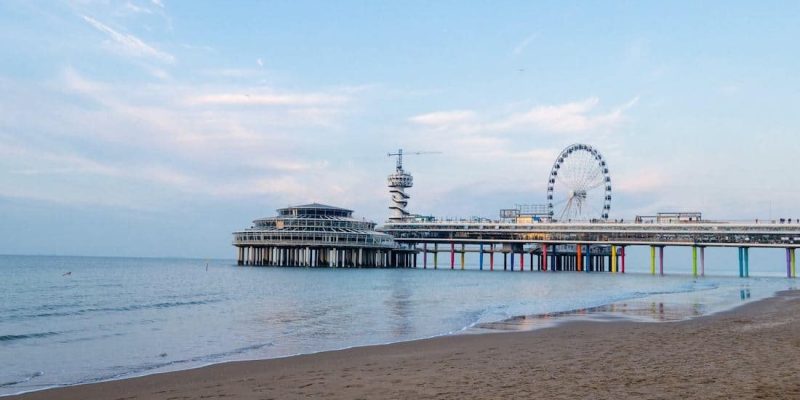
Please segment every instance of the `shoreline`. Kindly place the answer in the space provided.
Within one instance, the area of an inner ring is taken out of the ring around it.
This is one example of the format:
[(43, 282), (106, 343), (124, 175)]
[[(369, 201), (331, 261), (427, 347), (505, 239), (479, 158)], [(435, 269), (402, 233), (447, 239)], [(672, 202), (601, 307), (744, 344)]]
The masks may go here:
[[(800, 331), (800, 290), (779, 292), (765, 299), (747, 302), (732, 309), (677, 322), (659, 323), (635, 322), (627, 319), (601, 322), (596, 320), (564, 320), (551, 327), (517, 332), (511, 331), (448, 335), (410, 341), (359, 347), (262, 360), (224, 362), (190, 369), (101, 382), (39, 390), (5, 397), (11, 399), (85, 398), (90, 399), (131, 397), (149, 399), (190, 398), (209, 396), (255, 398), (288, 398), (305, 396), (339, 398), (370, 397), (450, 397), (448, 391), (432, 393), (429, 388), (443, 385), (441, 381), (459, 377), (460, 385), (445, 385), (454, 390), (485, 375), (475, 373), (475, 367), (488, 367), (500, 387), (490, 384), (477, 392), (475, 387), (452, 397), (535, 396), (531, 381), (515, 378), (523, 373), (518, 364), (531, 364), (531, 372), (544, 373), (549, 380), (562, 381), (564, 376), (572, 377), (554, 388), (559, 388), (580, 377), (567, 373), (558, 378), (547, 370), (574, 369), (574, 363), (583, 364), (587, 371), (594, 371), (592, 362), (597, 356), (594, 350), (584, 348), (585, 341), (604, 347), (610, 345), (623, 351), (626, 344), (640, 348), (644, 354), (662, 351), (648, 346), (641, 336), (625, 338), (629, 331), (646, 331), (656, 337), (666, 335), (675, 340), (658, 340), (667, 348), (686, 341), (688, 332), (707, 333), (718, 328), (735, 333), (776, 330), (779, 336)], [(795, 359), (800, 358), (800, 337), (788, 338), (789, 348), (776, 353), (774, 358), (789, 355)], [(714, 354), (724, 363), (730, 363), (734, 357), (724, 354), (741, 352), (741, 347), (727, 343)], [(790, 392), (773, 392), (789, 396), (800, 395), (800, 381), (793, 384), (771, 385)], [(520, 358), (518, 363), (508, 363), (509, 359), (519, 358), (520, 352), (532, 355), (550, 355), (544, 359)], [(793, 376), (800, 376), (800, 365), (781, 363), (783, 370), (791, 370)], [(602, 391), (582, 393), (564, 392), (565, 397), (603, 395)], [(624, 370), (637, 370), (647, 365), (624, 365)], [(577, 347), (589, 351), (576, 358), (573, 353)], [(765, 374), (769, 369), (753, 368), (753, 373)], [(675, 348), (661, 355), (667, 357), (682, 349)], [(495, 375), (504, 368), (514, 373)], [(440, 373), (442, 369), (456, 371), (449, 375)], [(742, 342), (754, 341), (753, 337), (744, 336)], [(608, 376), (607, 382), (613, 382), (620, 377)], [(726, 339), (717, 332), (711, 338)], [(553, 397), (551, 392), (542, 392), (543, 397)], [(706, 348), (716, 342), (704, 340)], [(415, 384), (413, 389), (407, 388), (407, 381)], [(575, 332), (585, 333), (584, 341)], [(614, 360), (603, 360), (605, 366)], [(725, 376), (712, 376), (714, 381)], [(399, 377), (387, 381), (386, 376)], [(600, 351), (610, 357), (615, 354)], [(357, 369), (364, 374), (353, 374)]]

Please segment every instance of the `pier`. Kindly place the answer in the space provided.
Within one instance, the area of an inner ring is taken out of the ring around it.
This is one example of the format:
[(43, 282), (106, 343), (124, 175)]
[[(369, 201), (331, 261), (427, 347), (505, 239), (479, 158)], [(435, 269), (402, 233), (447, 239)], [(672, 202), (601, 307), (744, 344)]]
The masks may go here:
[[(692, 247), (692, 273), (696, 276), (704, 275), (705, 249), (711, 247), (726, 247), (739, 248), (739, 277), (749, 277), (749, 248), (782, 248), (786, 250), (786, 277), (796, 277), (795, 251), (800, 245), (800, 224), (776, 223), (699, 222), (649, 223), (578, 222), (572, 223), (550, 223), (546, 222), (524, 223), (496, 221), (410, 221), (387, 223), (378, 230), (391, 235), (395, 241), (423, 253), (423, 268), (428, 268), (428, 253), (433, 256), (433, 267), (438, 268), (438, 255), (443, 252), (450, 255), (448, 267), (455, 268), (455, 255), (459, 253), (462, 269), (466, 252), (479, 253), (479, 269), (496, 269), (495, 254), (502, 256), (503, 269), (524, 271), (526, 260), (528, 270), (556, 270), (625, 272), (625, 248), (633, 246), (650, 246), (650, 272), (664, 274), (664, 249), (669, 246)], [(488, 267), (484, 265), (488, 258)]]

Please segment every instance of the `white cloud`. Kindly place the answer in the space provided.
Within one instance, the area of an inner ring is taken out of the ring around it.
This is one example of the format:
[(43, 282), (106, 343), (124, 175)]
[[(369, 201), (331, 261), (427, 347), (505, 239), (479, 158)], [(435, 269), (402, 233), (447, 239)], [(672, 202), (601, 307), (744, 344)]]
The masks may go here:
[(259, 67), (263, 67), (264, 65), (264, 64), (261, 58), (258, 58), (256, 61), (259, 66)]
[(151, 0), (152, 4), (153, 4), (161, 8), (164, 8), (164, 5), (162, 1), (160, 0)]
[(493, 124), (493, 128), (497, 130), (511, 130), (522, 127), (534, 127), (546, 131), (560, 133), (586, 132), (618, 125), (624, 118), (623, 112), (634, 105), (639, 99), (635, 98), (631, 101), (606, 113), (592, 114), (599, 103), (599, 98), (591, 97), (584, 100), (556, 105), (537, 106), (527, 111), (514, 114)]
[(469, 110), (447, 111), (432, 112), (411, 117), (409, 121), (433, 130), (446, 130), (472, 134), (483, 133), (510, 133), (518, 131), (524, 131), (537, 130), (543, 133), (584, 133), (613, 128), (621, 124), (626, 118), (624, 112), (635, 105), (638, 101), (638, 97), (607, 112), (595, 112), (600, 102), (595, 96), (583, 100), (555, 105), (539, 105), (523, 111), (518, 111), (496, 116), (485, 116)]
[(82, 15), (83, 19), (94, 28), (108, 35), (116, 45), (115, 49), (119, 52), (126, 55), (136, 57), (141, 57), (155, 59), (162, 62), (171, 64), (176, 61), (175, 57), (168, 53), (159, 50), (147, 44), (134, 35), (121, 33), (89, 16)]
[(217, 94), (200, 95), (189, 98), (189, 104), (196, 104), (229, 105), (251, 105), (274, 106), (305, 106), (328, 105), (338, 105), (346, 102), (348, 98), (341, 95), (334, 95), (323, 93), (309, 93), (289, 94), (267, 93), (221, 93)]
[(455, 124), (459, 124), (469, 122), (475, 118), (475, 112), (468, 110), (456, 110), (452, 111), (445, 111), (435, 112), (419, 115), (409, 118), (409, 121), (416, 124), (426, 126), (437, 128), (443, 128)]

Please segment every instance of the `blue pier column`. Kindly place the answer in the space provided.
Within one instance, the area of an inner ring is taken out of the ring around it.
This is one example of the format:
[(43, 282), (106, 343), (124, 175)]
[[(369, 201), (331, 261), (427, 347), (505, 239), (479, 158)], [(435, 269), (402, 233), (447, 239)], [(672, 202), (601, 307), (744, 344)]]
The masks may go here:
[(510, 270), (513, 271), (514, 271), (514, 266), (515, 254), (512, 246), (512, 249), (510, 253)]
[(749, 277), (749, 248), (745, 246), (744, 251), (744, 275), (745, 277)]
[(479, 270), (483, 270), (484, 251), (484, 249), (483, 244), (480, 244), (479, 249)]
[(744, 252), (742, 247), (738, 247), (739, 267), (739, 276), (740, 278), (744, 277)]

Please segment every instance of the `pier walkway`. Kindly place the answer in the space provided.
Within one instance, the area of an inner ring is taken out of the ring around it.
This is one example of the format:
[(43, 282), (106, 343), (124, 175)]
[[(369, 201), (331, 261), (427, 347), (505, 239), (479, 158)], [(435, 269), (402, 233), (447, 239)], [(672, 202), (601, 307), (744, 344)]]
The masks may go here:
[(656, 274), (656, 251), (659, 256), (659, 273), (663, 274), (663, 255), (665, 246), (687, 246), (693, 249), (693, 275), (704, 275), (704, 251), (706, 247), (735, 247), (739, 249), (739, 276), (749, 277), (749, 248), (786, 248), (786, 269), (788, 277), (796, 277), (795, 249), (800, 247), (800, 224), (766, 222), (750, 223), (715, 221), (709, 222), (643, 223), (639, 222), (623, 223), (600, 222), (568, 223), (522, 223), (479, 220), (462, 221), (388, 222), (378, 230), (393, 236), (395, 241), (423, 252), (423, 268), (428, 266), (427, 255), (433, 253), (436, 268), (439, 251), (450, 252), (450, 268), (455, 267), (455, 254), (460, 254), (463, 269), (464, 253), (477, 252), (480, 256), (480, 269), (484, 268), (484, 255), (489, 254), (490, 269), (494, 269), (494, 253), (503, 253), (504, 265), (508, 265), (508, 256), (513, 271), (517, 254), (520, 268), (525, 269), (525, 255), (529, 256), (529, 269), (547, 270), (551, 268), (581, 271), (604, 271), (607, 263), (609, 272), (625, 272), (625, 248), (629, 246), (651, 246), (651, 273)]

